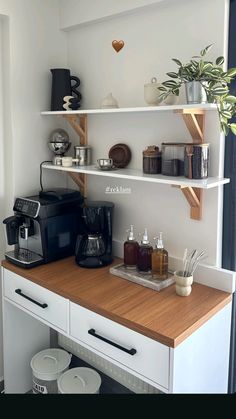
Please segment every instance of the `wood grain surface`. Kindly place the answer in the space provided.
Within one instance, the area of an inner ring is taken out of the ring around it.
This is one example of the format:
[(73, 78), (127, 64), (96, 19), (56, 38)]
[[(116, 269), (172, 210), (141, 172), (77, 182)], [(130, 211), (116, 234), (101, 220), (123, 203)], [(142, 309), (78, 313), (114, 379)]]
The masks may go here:
[[(216, 313), (231, 301), (232, 295), (200, 284), (193, 284), (192, 293), (187, 297), (180, 297), (175, 292), (175, 286), (173, 285), (159, 292), (146, 288), (110, 274), (109, 267), (97, 269), (88, 269), (77, 267), (73, 256), (62, 260), (37, 267), (29, 270), (18, 267), (7, 261), (2, 262), (3, 267), (80, 305), (121, 324), (133, 330), (158, 341), (170, 347), (175, 347), (195, 331)], [(121, 263), (121, 259), (115, 259), (113, 265)]]

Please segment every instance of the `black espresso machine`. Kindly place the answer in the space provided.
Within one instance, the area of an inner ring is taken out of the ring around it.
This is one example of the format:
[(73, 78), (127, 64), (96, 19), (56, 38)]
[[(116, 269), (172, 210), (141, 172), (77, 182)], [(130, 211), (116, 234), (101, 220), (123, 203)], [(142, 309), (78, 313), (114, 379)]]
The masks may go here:
[(6, 259), (17, 265), (26, 268), (30, 268), (75, 254), (75, 246), (80, 224), (82, 221), (82, 210), (81, 206), (84, 200), (80, 192), (68, 189), (57, 188), (51, 191), (41, 191), (39, 195), (22, 198), (16, 198), (13, 210), (15, 215), (8, 218), (3, 221), (6, 227), (6, 233), (8, 245), (14, 245), (14, 250), (10, 251), (5, 254)]

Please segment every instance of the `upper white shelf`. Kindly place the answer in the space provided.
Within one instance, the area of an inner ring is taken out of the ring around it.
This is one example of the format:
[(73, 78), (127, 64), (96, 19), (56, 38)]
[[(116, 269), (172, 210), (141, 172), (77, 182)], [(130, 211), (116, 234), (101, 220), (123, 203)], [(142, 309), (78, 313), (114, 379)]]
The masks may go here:
[(47, 169), (84, 174), (108, 177), (125, 179), (148, 182), (178, 186), (194, 187), (195, 188), (210, 189), (225, 184), (229, 183), (230, 180), (226, 178), (210, 177), (208, 179), (200, 180), (191, 180), (184, 177), (172, 177), (161, 175), (148, 175), (143, 173), (142, 170), (126, 169), (120, 169), (109, 171), (103, 171), (94, 165), (88, 166), (78, 166), (66, 167), (58, 166), (51, 164), (44, 164), (43, 168)]
[(81, 6), (78, 1), (73, 3), (73, 7), (69, 12), (67, 2), (61, 2), (61, 17), (60, 21), (61, 25), (60, 29), (67, 31), (75, 30), (77, 28), (94, 24), (101, 22), (103, 23), (115, 17), (121, 17), (148, 9), (154, 6), (158, 6), (159, 3), (168, 3), (180, 0), (148, 0), (144, 1), (128, 1), (114, 2), (108, 1), (106, 7), (99, 7), (95, 14), (93, 9), (88, 11), (88, 6), (85, 13), (81, 10)]
[(142, 107), (122, 108), (100, 109), (75, 110), (77, 111), (45, 111), (41, 112), (41, 115), (76, 115), (99, 114), (130, 113), (141, 112), (156, 112), (171, 111), (188, 109), (195, 110), (193, 109), (209, 111), (216, 110), (217, 108), (215, 104), (197, 104), (193, 105), (185, 104), (179, 105), (170, 105), (148, 106)]

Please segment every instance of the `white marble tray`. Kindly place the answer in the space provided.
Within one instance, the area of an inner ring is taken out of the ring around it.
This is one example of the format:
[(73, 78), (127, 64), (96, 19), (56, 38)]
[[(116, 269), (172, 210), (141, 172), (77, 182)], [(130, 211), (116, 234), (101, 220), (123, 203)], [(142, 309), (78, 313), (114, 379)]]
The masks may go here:
[(126, 269), (124, 264), (120, 264), (110, 268), (110, 273), (114, 275), (138, 284), (152, 289), (156, 291), (159, 291), (171, 285), (175, 282), (173, 273), (169, 273), (169, 277), (165, 280), (161, 280), (153, 279), (151, 274), (144, 275), (140, 273), (136, 270), (130, 270)]

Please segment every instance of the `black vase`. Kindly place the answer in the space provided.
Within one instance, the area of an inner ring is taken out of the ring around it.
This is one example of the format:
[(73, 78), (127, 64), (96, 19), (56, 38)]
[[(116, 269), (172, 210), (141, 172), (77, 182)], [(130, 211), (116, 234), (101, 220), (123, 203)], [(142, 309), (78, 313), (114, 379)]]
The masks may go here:
[[(63, 107), (64, 102), (63, 98), (66, 96), (72, 96), (75, 98), (75, 102), (77, 102), (77, 109), (80, 107), (79, 102), (81, 99), (81, 95), (76, 88), (80, 85), (80, 81), (78, 77), (70, 75), (70, 70), (68, 69), (56, 68), (58, 69), (51, 69), (52, 77), (52, 81), (51, 104), (51, 111), (61, 111), (65, 110)], [(75, 84), (72, 85), (72, 81), (75, 81)]]

